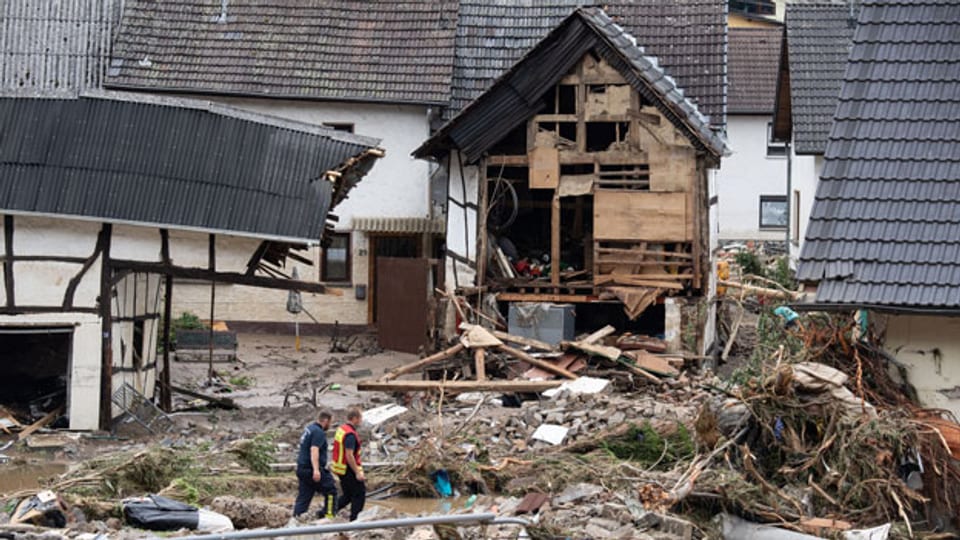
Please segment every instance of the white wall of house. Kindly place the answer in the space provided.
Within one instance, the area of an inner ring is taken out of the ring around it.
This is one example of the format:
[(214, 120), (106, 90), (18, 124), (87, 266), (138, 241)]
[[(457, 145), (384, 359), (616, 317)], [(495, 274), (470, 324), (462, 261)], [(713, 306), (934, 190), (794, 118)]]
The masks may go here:
[(952, 317), (917, 316), (898, 315), (886, 317), (886, 339), (885, 346), (899, 361), (907, 366), (909, 381), (917, 391), (922, 404), (926, 407), (948, 409), (960, 418), (960, 318)]
[[(430, 165), (427, 161), (414, 159), (411, 154), (429, 135), (429, 108), (422, 105), (381, 104), (211, 96), (178, 95), (183, 99), (210, 101), (254, 113), (270, 115), (313, 125), (332, 124), (352, 124), (356, 134), (381, 139), (385, 154), (333, 212), (339, 219), (335, 230), (351, 234), (350, 259), (350, 282), (331, 284), (329, 294), (302, 294), (303, 307), (322, 323), (367, 325), (369, 290), (366, 299), (356, 299), (355, 286), (371, 287), (368, 242), (368, 233), (353, 230), (353, 219), (374, 217), (431, 218), (430, 185)], [(312, 322), (305, 314), (293, 315), (286, 312), (287, 292), (233, 285), (218, 285), (216, 295), (216, 317), (221, 320), (260, 322)], [(203, 318), (210, 317), (209, 285), (177, 282), (174, 288), (174, 313), (189, 311)], [(287, 270), (297, 267), (299, 279), (320, 281), (320, 248), (313, 247), (305, 256), (315, 262), (313, 266), (288, 263)], [(194, 258), (202, 259), (198, 265), (205, 266), (207, 250), (205, 240), (196, 249)], [(234, 261), (234, 266), (246, 265), (248, 257)]]
[(728, 241), (755, 240), (785, 241), (787, 231), (783, 228), (760, 228), (760, 196), (786, 196), (787, 156), (767, 156), (767, 124), (772, 120), (770, 115), (728, 115), (728, 144), (732, 151), (732, 155), (724, 157), (717, 179), (719, 215), (719, 229), (718, 236), (721, 243)]
[[(790, 252), (791, 263), (795, 266), (800, 254), (818, 184), (824, 161), (822, 155), (801, 155), (791, 154), (791, 195), (789, 200), (791, 205), (790, 234), (791, 239)], [(796, 205), (799, 198), (799, 207)]]

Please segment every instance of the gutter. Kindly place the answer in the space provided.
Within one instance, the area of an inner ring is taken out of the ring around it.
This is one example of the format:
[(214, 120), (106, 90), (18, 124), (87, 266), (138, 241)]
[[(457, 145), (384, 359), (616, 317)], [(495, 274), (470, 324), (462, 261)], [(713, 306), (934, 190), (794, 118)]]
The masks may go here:
[(862, 310), (867, 310), (891, 314), (951, 317), (960, 317), (960, 307), (954, 308), (929, 308), (905, 306), (895, 306), (879, 304), (859, 303), (814, 302), (810, 303), (795, 303), (788, 305), (794, 310), (800, 312), (838, 312)]

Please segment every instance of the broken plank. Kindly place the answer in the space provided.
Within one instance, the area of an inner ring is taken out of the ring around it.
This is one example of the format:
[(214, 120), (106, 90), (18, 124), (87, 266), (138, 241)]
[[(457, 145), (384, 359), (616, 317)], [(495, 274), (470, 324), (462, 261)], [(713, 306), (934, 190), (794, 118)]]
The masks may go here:
[(398, 367), (391, 371), (381, 378), (382, 381), (389, 381), (403, 374), (415, 371), (432, 363), (452, 357), (465, 349), (465, 346), (459, 342), (449, 348), (415, 362)]
[(582, 342), (584, 341), (573, 341), (571, 342), (562, 342), (560, 347), (573, 348), (585, 352), (592, 355), (606, 358), (613, 361), (617, 361), (622, 354), (621, 350), (615, 347), (598, 345)]
[(679, 371), (666, 359), (668, 358), (654, 356), (642, 350), (628, 351), (623, 354), (632, 359), (637, 367), (656, 375), (672, 377), (679, 375)]
[(611, 325), (607, 325), (602, 328), (592, 333), (583, 339), (578, 341), (579, 343), (592, 344), (596, 343), (602, 339), (614, 333), (617, 330)]
[(467, 347), (472, 349), (502, 345), (502, 341), (494, 336), (489, 330), (479, 325), (470, 325), (468, 329), (460, 336), (460, 343)]
[(212, 403), (227, 409), (238, 409), (240, 408), (231, 398), (223, 398), (206, 395), (179, 387), (170, 384), (169, 387), (172, 391)]
[(402, 381), (358, 381), (358, 391), (411, 392), (442, 389), (446, 392), (474, 392), (487, 391), (511, 393), (518, 392), (539, 392), (560, 386), (563, 382), (559, 380), (547, 381), (497, 381), (493, 380), (481, 381)]
[(822, 529), (839, 530), (843, 531), (851, 529), (853, 525), (849, 522), (843, 520), (824, 518), (802, 518), (800, 521), (800, 527), (807, 532), (814, 534), (820, 534)]
[(475, 372), (477, 381), (482, 381), (486, 379), (485, 368), (485, 350), (482, 348), (478, 348), (474, 351), (475, 365)]
[(524, 352), (514, 348), (506, 346), (498, 346), (497, 350), (512, 356), (529, 364), (540, 368), (550, 373), (564, 377), (568, 379), (578, 379), (577, 375), (567, 370), (548, 362), (536, 358)]
[(617, 363), (631, 373), (644, 378), (652, 382), (660, 384), (664, 384), (663, 380), (651, 373), (637, 367), (635, 365), (631, 364), (624, 358), (617, 359)]
[(55, 409), (49, 412), (36, 422), (24, 428), (18, 435), (17, 440), (21, 441), (25, 439), (33, 433), (51, 423), (64, 413), (65, 407), (64, 405), (60, 405)]
[(595, 284), (599, 285), (612, 283), (620, 285), (668, 289), (677, 290), (683, 290), (684, 286), (682, 284), (664, 281), (635, 279), (631, 276), (615, 274), (601, 275), (596, 277)]
[(780, 298), (784, 298), (790, 300), (798, 300), (802, 297), (802, 293), (759, 287), (732, 281), (718, 280), (718, 285), (734, 288), (739, 288), (748, 293), (752, 293), (761, 296), (767, 296)]
[[(513, 335), (499, 330), (492, 331), (493, 336), (504, 342), (512, 343), (528, 347), (546, 352), (552, 352), (558, 350), (554, 346), (542, 341), (526, 337)], [(462, 322), (459, 327), (462, 331), (469, 332), (475, 325), (466, 322)]]
[(497, 300), (507, 302), (543, 302), (566, 303), (586, 303), (599, 301), (598, 297), (594, 295), (556, 294), (546, 294), (534, 293), (530, 294), (524, 293), (497, 293)]
[(607, 248), (599, 247), (597, 249), (598, 253), (603, 253), (629, 255), (637, 255), (660, 256), (680, 258), (692, 260), (693, 257), (690, 253), (657, 250), (641, 249)]

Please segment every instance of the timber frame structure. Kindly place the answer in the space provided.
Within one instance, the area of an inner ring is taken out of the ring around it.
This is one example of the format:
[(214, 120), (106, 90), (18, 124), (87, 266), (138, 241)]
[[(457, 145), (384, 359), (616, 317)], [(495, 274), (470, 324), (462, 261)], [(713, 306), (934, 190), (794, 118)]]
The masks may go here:
[[(415, 156), (446, 160), (452, 192), (462, 197), (448, 211), (448, 273), (472, 275), (501, 301), (560, 302), (619, 301), (632, 320), (665, 295), (685, 294), (706, 295), (710, 270), (707, 169), (717, 167), (726, 146), (675, 84), (634, 41), (599, 8), (580, 8), (571, 15), (478, 98), (416, 151)], [(518, 275), (529, 261), (550, 261), (550, 270), (542, 275)], [(468, 241), (464, 254), (450, 249), (466, 231), (477, 230), (475, 246)], [(475, 224), (468, 214), (473, 184), (477, 185)], [(503, 218), (504, 207), (511, 211), (513, 220)], [(453, 286), (473, 286), (467, 278)]]

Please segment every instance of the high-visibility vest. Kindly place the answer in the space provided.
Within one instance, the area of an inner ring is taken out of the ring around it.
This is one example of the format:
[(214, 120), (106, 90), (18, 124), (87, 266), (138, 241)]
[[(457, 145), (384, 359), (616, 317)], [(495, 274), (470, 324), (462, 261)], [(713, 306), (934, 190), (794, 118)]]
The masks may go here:
[(361, 463), (360, 457), (361, 451), (361, 439), (351, 424), (345, 423), (336, 430), (332, 448), (332, 458), (330, 468), (333, 473), (340, 475), (346, 474), (348, 466), (346, 459), (346, 448), (343, 447), (345, 437), (349, 434), (354, 435), (356, 442), (356, 447), (354, 453), (356, 463), (359, 467)]

